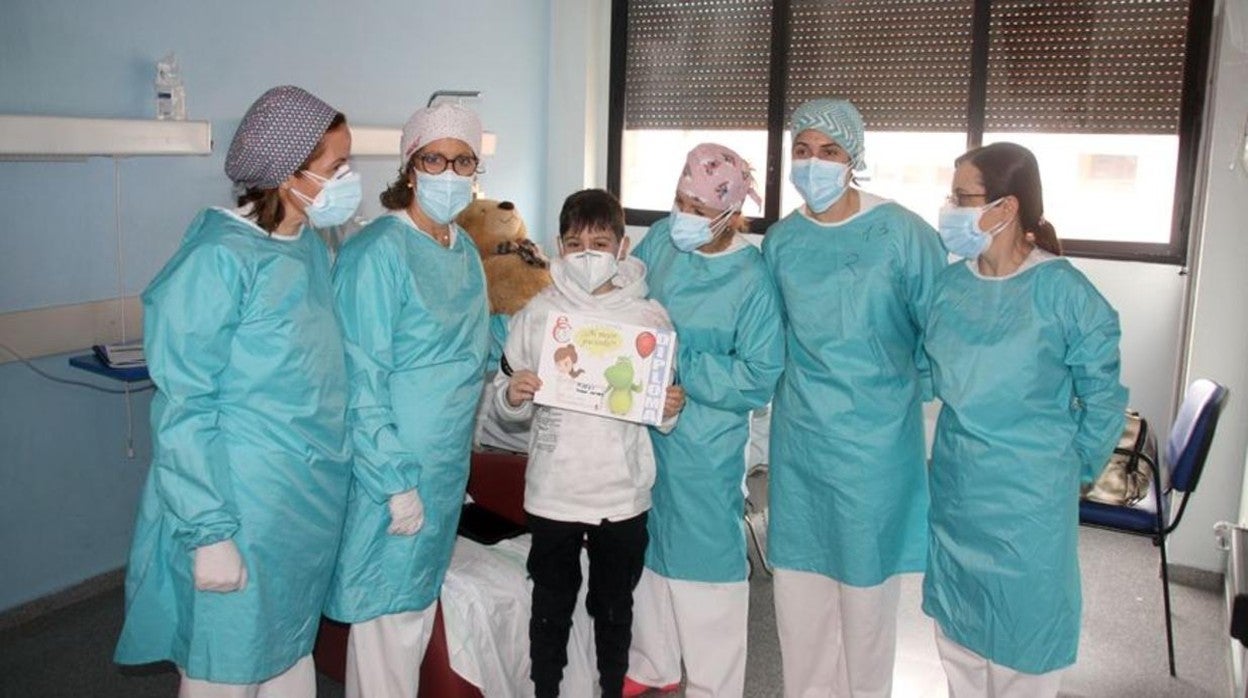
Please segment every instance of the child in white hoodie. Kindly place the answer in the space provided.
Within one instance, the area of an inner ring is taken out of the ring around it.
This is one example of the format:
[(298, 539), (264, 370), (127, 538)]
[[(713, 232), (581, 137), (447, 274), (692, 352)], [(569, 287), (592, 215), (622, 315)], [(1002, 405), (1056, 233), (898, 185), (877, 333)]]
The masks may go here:
[[(603, 190), (584, 190), (567, 197), (560, 215), (560, 255), (551, 265), (553, 284), (533, 299), (512, 319), (503, 357), (513, 373), (496, 375), (495, 403), (502, 418), (517, 421), (532, 419), (524, 503), (533, 540), (526, 567), (534, 584), (530, 628), (531, 675), (537, 698), (557, 697), (567, 654), (571, 618), (581, 583), (580, 553), (584, 544), (589, 556), (588, 612), (593, 618), (599, 678), (604, 697), (620, 696), (627, 666), (632, 624), (632, 593), (641, 575), (648, 536), (645, 526), (656, 465), (645, 425), (533, 404), (532, 398), (542, 384), (536, 373), (548, 312), (566, 312), (655, 328), (673, 327), (663, 306), (646, 298), (645, 265), (627, 254), (623, 211), (615, 197)], [(671, 385), (667, 390), (662, 431), (670, 431), (685, 400), (682, 388)]]

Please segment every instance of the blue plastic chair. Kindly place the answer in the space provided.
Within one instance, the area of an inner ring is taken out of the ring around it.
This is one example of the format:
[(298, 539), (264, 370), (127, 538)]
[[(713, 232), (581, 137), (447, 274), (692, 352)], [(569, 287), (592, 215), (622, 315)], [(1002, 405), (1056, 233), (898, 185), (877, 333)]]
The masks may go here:
[[(1161, 568), (1170, 676), (1176, 676), (1171, 614), (1171, 602), (1165, 539), (1179, 525), (1189, 498), (1199, 482), (1222, 409), (1228, 393), (1225, 387), (1206, 379), (1198, 379), (1189, 386), (1170, 432), (1164, 455), (1170, 478), (1168, 485), (1161, 478), (1161, 467), (1145, 454), (1140, 457), (1152, 471), (1153, 490), (1156, 512), (1125, 506), (1116, 506), (1085, 500), (1080, 502), (1080, 524), (1150, 537), (1160, 552)], [(1176, 511), (1173, 500), (1175, 492), (1179, 493)]]

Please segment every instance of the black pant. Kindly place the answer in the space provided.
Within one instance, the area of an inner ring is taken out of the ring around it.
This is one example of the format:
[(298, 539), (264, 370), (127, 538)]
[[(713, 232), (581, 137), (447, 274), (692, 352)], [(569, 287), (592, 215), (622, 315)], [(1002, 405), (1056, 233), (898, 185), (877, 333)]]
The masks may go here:
[(604, 520), (596, 524), (557, 521), (527, 514), (532, 543), (527, 562), (527, 570), (533, 582), (532, 611), (529, 629), (531, 670), (537, 698), (558, 697), (563, 670), (567, 663), (567, 648), (575, 604), (582, 580), (579, 554), (585, 541), (589, 558), (589, 583), (586, 606), (589, 614), (594, 620), (594, 633), (600, 684), (604, 698), (620, 697), (627, 668), (631, 635), (633, 591), (641, 575), (648, 538), (646, 526), (647, 514), (616, 522)]

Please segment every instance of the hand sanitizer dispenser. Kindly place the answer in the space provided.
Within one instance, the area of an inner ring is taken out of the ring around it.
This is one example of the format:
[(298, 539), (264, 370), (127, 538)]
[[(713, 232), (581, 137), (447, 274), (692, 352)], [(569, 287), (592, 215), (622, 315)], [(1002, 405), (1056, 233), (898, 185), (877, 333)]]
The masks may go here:
[(186, 120), (185, 91), (176, 57), (172, 51), (157, 63), (155, 86), (157, 107), (156, 118), (162, 120)]

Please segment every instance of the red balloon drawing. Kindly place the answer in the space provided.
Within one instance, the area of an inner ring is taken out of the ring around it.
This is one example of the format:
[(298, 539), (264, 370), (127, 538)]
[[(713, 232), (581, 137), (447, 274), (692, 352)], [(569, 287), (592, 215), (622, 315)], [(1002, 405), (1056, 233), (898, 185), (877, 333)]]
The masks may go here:
[(656, 345), (656, 338), (651, 332), (645, 331), (638, 334), (635, 339), (635, 346), (638, 353), (642, 359), (648, 358), (653, 351)]

